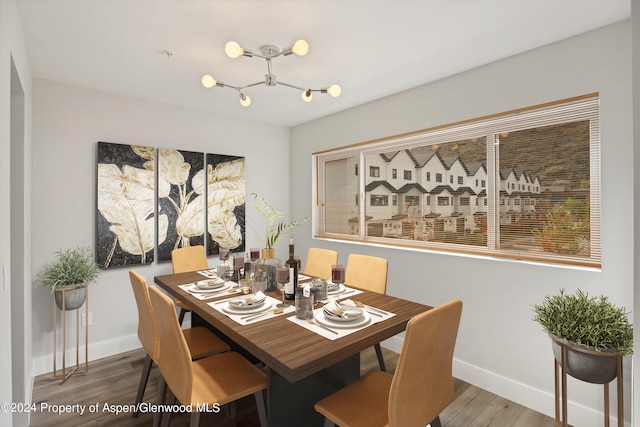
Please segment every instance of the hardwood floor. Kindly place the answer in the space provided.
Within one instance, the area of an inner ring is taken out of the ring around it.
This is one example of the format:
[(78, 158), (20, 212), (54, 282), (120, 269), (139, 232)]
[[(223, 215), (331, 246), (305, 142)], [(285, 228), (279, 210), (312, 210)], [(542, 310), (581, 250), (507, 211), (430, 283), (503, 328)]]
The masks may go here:
[[(137, 350), (90, 362), (89, 373), (72, 376), (62, 386), (59, 379), (53, 379), (51, 373), (37, 377), (34, 382), (33, 402), (39, 411), (31, 414), (31, 427), (61, 426), (70, 427), (79, 426), (117, 426), (127, 427), (152, 426), (153, 414), (142, 414), (133, 419), (130, 413), (117, 413), (105, 409), (104, 405), (128, 405), (134, 402), (144, 359), (144, 350)], [(440, 415), (443, 427), (480, 427), (542, 427), (555, 425), (553, 419), (471, 385), (456, 379), (454, 383), (456, 400)], [(259, 425), (252, 397), (240, 400), (236, 406), (236, 422), (238, 427), (255, 427)], [(153, 367), (145, 395), (145, 402), (154, 403), (157, 396), (158, 370)], [(372, 348), (361, 354), (361, 368), (362, 374), (377, 368), (377, 359)], [(84, 405), (86, 409), (82, 416), (76, 412), (57, 414), (55, 405)], [(387, 370), (395, 370), (398, 355), (383, 348)], [(201, 426), (208, 426), (223, 420), (222, 414), (204, 414), (201, 419)], [(172, 417), (171, 426), (189, 426), (189, 416), (184, 414)], [(39, 412), (43, 405), (51, 405), (47, 412)], [(89, 408), (94, 409), (97, 403), (97, 412), (90, 413)]]

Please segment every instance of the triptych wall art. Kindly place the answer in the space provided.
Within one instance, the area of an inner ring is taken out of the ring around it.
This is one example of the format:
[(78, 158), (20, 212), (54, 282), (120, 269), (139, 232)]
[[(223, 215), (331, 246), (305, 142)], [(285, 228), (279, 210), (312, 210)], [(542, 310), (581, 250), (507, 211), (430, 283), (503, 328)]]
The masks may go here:
[(110, 268), (171, 260), (171, 250), (185, 246), (205, 245), (208, 255), (217, 254), (219, 246), (231, 248), (235, 252), (245, 252), (245, 161), (243, 157), (166, 149), (122, 144), (99, 142), (97, 161), (97, 248), (96, 252), (98, 264), (103, 268)]

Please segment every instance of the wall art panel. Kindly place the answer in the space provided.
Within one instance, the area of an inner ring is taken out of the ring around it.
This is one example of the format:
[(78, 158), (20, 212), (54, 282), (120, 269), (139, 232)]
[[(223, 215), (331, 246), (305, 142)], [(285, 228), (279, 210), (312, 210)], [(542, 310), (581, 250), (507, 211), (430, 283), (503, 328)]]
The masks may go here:
[(245, 157), (214, 154), (207, 154), (207, 222), (207, 236), (208, 240), (207, 251), (209, 255), (217, 254), (220, 246), (230, 248), (232, 252), (245, 252), (245, 203), (246, 199), (245, 178)]
[[(155, 231), (155, 161), (154, 148), (150, 147), (103, 142), (98, 142), (97, 167), (97, 193), (96, 262), (103, 268), (108, 268), (150, 263), (154, 261)], [(166, 217), (160, 217), (158, 222), (165, 230), (167, 221)]]
[(205, 192), (206, 176), (204, 166), (204, 153), (167, 149), (158, 149), (158, 201), (159, 217), (166, 216), (168, 223), (164, 239), (159, 226), (157, 261), (171, 260), (171, 251), (177, 248), (198, 245), (204, 245), (205, 223)]

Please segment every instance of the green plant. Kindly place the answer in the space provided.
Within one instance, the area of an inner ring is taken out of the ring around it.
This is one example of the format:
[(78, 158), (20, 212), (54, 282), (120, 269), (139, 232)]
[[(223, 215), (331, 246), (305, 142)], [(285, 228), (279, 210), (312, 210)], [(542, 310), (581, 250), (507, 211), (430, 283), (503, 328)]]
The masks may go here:
[(628, 314), (623, 308), (617, 307), (609, 302), (607, 296), (591, 297), (586, 293), (578, 289), (575, 295), (566, 294), (562, 288), (559, 294), (546, 296), (541, 304), (532, 306), (536, 314), (533, 320), (539, 323), (547, 333), (581, 345), (593, 347), (598, 351), (608, 349), (630, 355), (633, 351), (633, 325), (629, 323)]
[[(255, 233), (263, 248), (271, 249), (279, 239), (293, 232), (292, 228), (310, 220), (306, 218), (289, 222), (285, 222), (283, 213), (275, 209), (261, 196), (255, 193), (250, 194), (258, 201), (255, 203), (249, 203), (249, 205), (256, 209), (260, 213), (264, 220), (265, 233), (263, 239), (260, 233)], [(254, 227), (250, 227), (255, 231)]]
[(585, 202), (569, 198), (564, 203), (553, 207), (551, 211), (547, 213), (546, 220), (543, 224), (541, 229), (534, 230), (534, 234), (537, 238), (536, 241), (545, 251), (562, 254), (577, 254), (581, 251), (580, 241), (584, 240), (588, 241), (590, 230), (590, 218), (589, 205)]
[(54, 253), (55, 260), (44, 265), (38, 274), (36, 278), (43, 286), (51, 288), (52, 293), (55, 289), (73, 287), (82, 284), (91, 284), (97, 279), (101, 271), (99, 266), (95, 261), (91, 249), (87, 247), (83, 248), (78, 247), (74, 249), (59, 250)]

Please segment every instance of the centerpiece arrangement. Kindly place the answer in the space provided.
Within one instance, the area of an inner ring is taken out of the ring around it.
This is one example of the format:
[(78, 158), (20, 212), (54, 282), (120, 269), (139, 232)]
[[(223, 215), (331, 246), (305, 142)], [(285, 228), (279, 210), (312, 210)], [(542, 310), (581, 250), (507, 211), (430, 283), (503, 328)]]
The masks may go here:
[[(95, 262), (93, 254), (89, 247), (59, 250), (54, 253), (55, 260), (44, 265), (36, 276), (36, 280), (40, 282), (44, 287), (50, 288), (52, 293), (55, 293), (55, 300), (58, 307), (62, 310), (63, 304), (63, 294), (65, 299), (64, 306), (65, 310), (73, 310), (82, 306), (86, 298), (86, 287), (96, 281), (100, 274), (101, 270), (97, 263)], [(65, 292), (56, 292), (63, 290)]]
[(618, 307), (611, 303), (606, 296), (592, 297), (578, 289), (575, 294), (566, 294), (562, 288), (559, 294), (546, 296), (541, 304), (533, 305), (535, 316), (533, 320), (539, 323), (552, 339), (552, 346), (555, 359), (561, 364), (561, 346), (567, 346), (567, 372), (573, 377), (596, 384), (605, 384), (616, 378), (616, 358), (610, 356), (631, 354), (633, 350), (633, 325), (629, 323), (628, 314), (623, 307)]

